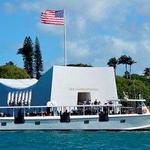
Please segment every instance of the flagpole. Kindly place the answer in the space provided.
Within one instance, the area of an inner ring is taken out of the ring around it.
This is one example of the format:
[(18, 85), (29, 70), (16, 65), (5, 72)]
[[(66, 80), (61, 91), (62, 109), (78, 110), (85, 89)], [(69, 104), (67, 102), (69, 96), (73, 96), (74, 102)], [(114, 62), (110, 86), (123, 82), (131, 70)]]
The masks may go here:
[(68, 65), (67, 64), (67, 56), (66, 43), (66, 17), (65, 8), (64, 10), (64, 66)]

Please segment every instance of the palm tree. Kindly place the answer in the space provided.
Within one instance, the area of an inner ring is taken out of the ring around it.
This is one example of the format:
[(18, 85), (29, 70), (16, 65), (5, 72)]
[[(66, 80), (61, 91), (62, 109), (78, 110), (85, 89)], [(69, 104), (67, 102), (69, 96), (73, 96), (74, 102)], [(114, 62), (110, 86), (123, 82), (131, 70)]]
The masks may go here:
[(117, 61), (116, 57), (112, 57), (114, 58), (110, 58), (107, 64), (109, 66), (114, 68), (115, 76), (116, 74), (116, 68), (118, 63), (118, 59)]
[(129, 55), (128, 59), (128, 62), (127, 63), (130, 67), (129, 71), (130, 77), (131, 80), (131, 66), (136, 63)]
[(125, 65), (125, 77), (128, 78), (128, 73), (129, 75), (128, 69), (127, 71), (128, 59), (129, 59), (128, 56), (124, 55), (122, 55), (118, 60), (118, 64), (122, 64)]

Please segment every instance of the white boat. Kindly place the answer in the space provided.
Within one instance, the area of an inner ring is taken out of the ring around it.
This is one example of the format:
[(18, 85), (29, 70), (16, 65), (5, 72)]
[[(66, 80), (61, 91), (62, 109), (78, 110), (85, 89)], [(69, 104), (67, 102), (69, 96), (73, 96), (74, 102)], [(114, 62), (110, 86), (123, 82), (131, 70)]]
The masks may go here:
[(0, 130), (150, 130), (150, 114), (148, 108), (144, 105), (144, 101), (139, 94), (139, 99), (128, 99), (128, 97), (124, 92), (124, 100), (121, 100), (121, 105), (118, 97), (114, 72), (113, 68), (107, 67), (74, 67), (58, 66), (54, 66), (42, 76), (40, 80), (36, 83), (31, 80), (30, 79), (27, 87), (25, 83), (28, 81), (4, 79), (0, 79), (0, 107)]
[(109, 101), (102, 106), (101, 104), (95, 105), (92, 104), (88, 105), (64, 106), (16, 106), (0, 107), (0, 130), (14, 130), (12, 131), (19, 130), (150, 130), (150, 114), (148, 108), (144, 104), (145, 100), (139, 99), (137, 100), (129, 99), (122, 102), (126, 107), (118, 103), (118, 100), (113, 100)]

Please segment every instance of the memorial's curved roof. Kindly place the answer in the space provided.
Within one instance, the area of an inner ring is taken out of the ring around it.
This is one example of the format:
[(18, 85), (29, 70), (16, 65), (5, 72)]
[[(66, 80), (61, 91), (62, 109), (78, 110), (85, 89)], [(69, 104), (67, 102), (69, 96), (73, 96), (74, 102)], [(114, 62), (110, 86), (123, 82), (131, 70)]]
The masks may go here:
[(36, 79), (6, 79), (0, 78), (0, 84), (1, 84), (8, 87), (13, 88), (21, 89), (29, 87), (37, 83), (38, 80)]

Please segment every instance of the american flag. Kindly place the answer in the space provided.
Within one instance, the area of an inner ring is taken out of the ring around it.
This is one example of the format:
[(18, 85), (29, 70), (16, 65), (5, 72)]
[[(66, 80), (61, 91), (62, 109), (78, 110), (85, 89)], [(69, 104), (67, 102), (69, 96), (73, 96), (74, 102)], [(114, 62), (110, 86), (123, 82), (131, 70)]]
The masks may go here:
[(48, 24), (60, 25), (64, 25), (64, 10), (47, 10), (41, 13), (41, 23)]

